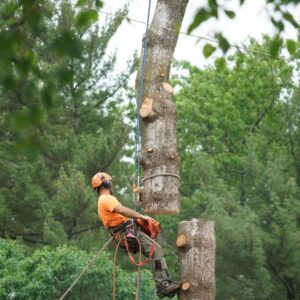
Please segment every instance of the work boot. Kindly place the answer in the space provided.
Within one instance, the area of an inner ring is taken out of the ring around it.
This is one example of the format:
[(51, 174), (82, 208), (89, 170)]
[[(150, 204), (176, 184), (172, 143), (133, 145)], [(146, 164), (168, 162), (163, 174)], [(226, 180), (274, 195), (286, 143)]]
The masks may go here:
[(164, 280), (158, 283), (157, 282), (156, 290), (157, 296), (160, 298), (167, 297), (171, 298), (175, 296), (178, 292), (180, 289), (180, 284), (176, 283), (171, 280)]

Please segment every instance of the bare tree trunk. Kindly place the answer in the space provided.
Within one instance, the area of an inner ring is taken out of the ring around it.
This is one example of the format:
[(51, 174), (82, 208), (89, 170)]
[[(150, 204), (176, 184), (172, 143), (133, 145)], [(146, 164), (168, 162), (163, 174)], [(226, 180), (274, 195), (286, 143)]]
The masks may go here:
[[(175, 106), (172, 100), (173, 89), (168, 83), (171, 64), (178, 37), (178, 32), (181, 25), (188, 0), (158, 0), (153, 19), (148, 34), (148, 48), (145, 69), (140, 113), (141, 119), (141, 145), (142, 143), (141, 163), (144, 173), (144, 189), (141, 196), (142, 204), (144, 211), (148, 213), (159, 214), (178, 214), (180, 210), (179, 176), (179, 156), (177, 152), (176, 123), (176, 111)], [(138, 95), (138, 89), (141, 73), (139, 69), (136, 80), (136, 92)]]
[(176, 243), (179, 250), (180, 272), (180, 278), (183, 283), (179, 298), (181, 300), (215, 300), (215, 238), (214, 229), (214, 222), (200, 219), (194, 219), (191, 221), (182, 221), (179, 225), (179, 234)]

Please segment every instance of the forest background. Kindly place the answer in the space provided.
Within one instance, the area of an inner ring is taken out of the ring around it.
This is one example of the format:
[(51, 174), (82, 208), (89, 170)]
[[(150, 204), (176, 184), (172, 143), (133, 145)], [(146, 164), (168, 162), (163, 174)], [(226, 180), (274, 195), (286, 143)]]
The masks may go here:
[[(123, 72), (115, 72), (117, 52), (107, 52), (107, 46), (128, 13), (126, 7), (102, 26), (96, 24), (101, 1), (78, 1), (76, 6), (69, 1), (16, 1), (5, 0), (0, 3), (0, 166), (0, 299), (57, 299), (73, 281), (85, 265), (109, 237), (100, 222), (97, 213), (97, 197), (90, 187), (90, 179), (99, 169), (113, 174), (116, 194), (126, 205), (133, 207), (131, 188), (133, 174), (134, 130), (136, 114), (134, 92), (127, 82), (136, 69), (138, 59), (134, 54)], [(300, 251), (300, 131), (299, 40), (285, 43), (277, 36), (271, 37), (265, 36), (262, 41), (250, 40), (249, 51), (238, 51), (233, 54), (217, 58), (208, 66), (200, 68), (183, 61), (174, 61), (171, 84), (176, 88), (175, 100), (178, 111), (178, 136), (181, 161), (181, 176), (182, 210), (179, 216), (162, 216), (158, 218), (163, 225), (164, 247), (167, 261), (175, 281), (178, 277), (175, 243), (178, 221), (196, 218), (215, 220), (217, 245), (216, 265), (217, 299), (300, 299), (300, 275), (299, 271)], [(105, 252), (71, 292), (69, 299), (111, 299), (113, 246), (109, 251)], [(125, 255), (119, 256), (117, 299), (132, 299), (135, 294), (135, 271)], [(149, 269), (142, 271), (141, 299), (155, 299), (155, 290)], [(208, 56), (213, 49), (208, 47), (203, 53)], [(227, 44), (220, 38), (221, 50)]]

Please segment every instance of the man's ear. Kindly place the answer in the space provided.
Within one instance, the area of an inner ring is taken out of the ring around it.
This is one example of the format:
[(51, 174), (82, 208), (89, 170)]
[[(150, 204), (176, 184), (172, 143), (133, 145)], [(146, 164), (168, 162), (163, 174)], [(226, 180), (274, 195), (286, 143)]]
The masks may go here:
[(112, 185), (110, 181), (106, 179), (104, 179), (102, 184), (105, 188), (110, 189), (112, 188)]

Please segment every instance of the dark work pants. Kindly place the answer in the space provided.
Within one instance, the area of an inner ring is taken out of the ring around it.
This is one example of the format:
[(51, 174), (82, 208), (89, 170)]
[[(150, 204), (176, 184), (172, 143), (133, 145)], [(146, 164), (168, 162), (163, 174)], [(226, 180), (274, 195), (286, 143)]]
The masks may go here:
[[(169, 279), (168, 271), (166, 262), (163, 256), (162, 241), (162, 239), (160, 235), (157, 238), (155, 247), (155, 251), (152, 257), (152, 263), (153, 277), (156, 283)], [(151, 238), (141, 230), (138, 230), (138, 237), (140, 241), (142, 248), (142, 253), (148, 258), (151, 251), (153, 242)]]

